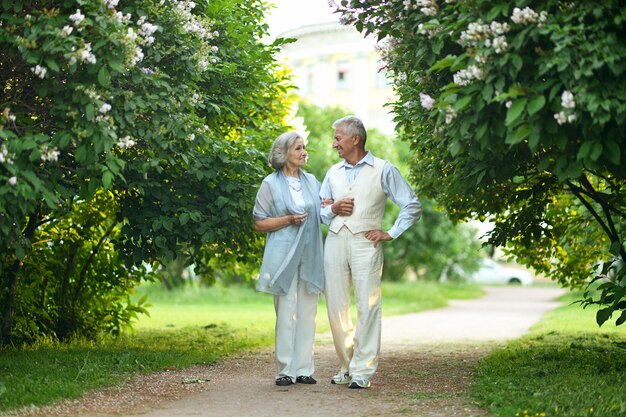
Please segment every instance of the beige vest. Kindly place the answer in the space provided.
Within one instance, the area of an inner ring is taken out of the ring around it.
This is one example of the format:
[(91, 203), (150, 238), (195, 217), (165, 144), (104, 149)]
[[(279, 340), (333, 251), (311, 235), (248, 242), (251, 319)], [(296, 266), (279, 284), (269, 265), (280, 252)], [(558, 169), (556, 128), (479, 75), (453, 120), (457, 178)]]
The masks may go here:
[(328, 178), (333, 198), (338, 201), (345, 197), (354, 197), (354, 209), (350, 216), (340, 215), (335, 216), (329, 225), (329, 229), (336, 234), (344, 225), (354, 234), (372, 230), (380, 230), (387, 198), (382, 189), (381, 182), (384, 165), (387, 161), (374, 157), (374, 166), (364, 164), (353, 183), (349, 183), (345, 170), (341, 163), (332, 167), (329, 173)]

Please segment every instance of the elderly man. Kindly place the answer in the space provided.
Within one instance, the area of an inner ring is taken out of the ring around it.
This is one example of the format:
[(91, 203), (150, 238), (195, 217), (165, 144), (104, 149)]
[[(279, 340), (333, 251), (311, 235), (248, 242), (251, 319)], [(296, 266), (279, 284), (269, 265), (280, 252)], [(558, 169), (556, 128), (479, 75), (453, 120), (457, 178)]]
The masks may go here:
[[(382, 241), (389, 241), (397, 237), (421, 217), (421, 204), (410, 186), (396, 167), (365, 150), (367, 135), (362, 121), (354, 116), (347, 116), (334, 122), (334, 147), (343, 161), (330, 168), (325, 177), (320, 192), (321, 197), (333, 199), (334, 203), (322, 209), (321, 216), (324, 223), (330, 225), (324, 249), (325, 292), (329, 319), (335, 347), (341, 366), (339, 371), (330, 381), (334, 384), (347, 384), (351, 388), (368, 388), (377, 368), (381, 342), (381, 279), (383, 263)], [(400, 207), (400, 212), (392, 228), (387, 231), (380, 230), (387, 197)], [(349, 294), (353, 286), (357, 313), (357, 324), (353, 326), (350, 311), (351, 299)]]

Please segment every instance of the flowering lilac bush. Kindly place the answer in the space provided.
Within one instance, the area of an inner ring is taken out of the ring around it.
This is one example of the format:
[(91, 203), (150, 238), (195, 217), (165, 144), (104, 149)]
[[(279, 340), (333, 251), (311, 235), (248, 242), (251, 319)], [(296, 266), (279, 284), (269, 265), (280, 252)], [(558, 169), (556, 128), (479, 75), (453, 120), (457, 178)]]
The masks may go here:
[[(521, 261), (565, 284), (578, 288), (587, 282), (592, 265), (599, 259), (625, 259), (624, 232), (626, 217), (626, 70), (626, 8), (622, 1), (610, 0), (597, 3), (579, 1), (429, 0), (345, 0), (332, 2), (346, 24), (353, 24), (361, 31), (378, 37), (399, 98), (393, 105), (401, 135), (410, 142), (415, 153), (413, 172), (421, 191), (443, 205), (453, 219), (490, 218), (496, 227), (488, 237), (491, 244), (505, 246)], [(621, 267), (606, 284), (610, 289), (601, 303), (605, 307), (598, 322), (604, 322), (615, 311), (622, 311), (618, 324), (626, 321), (626, 275)]]
[(263, 1), (205, 0), (100, 0), (52, 1), (0, 0), (0, 80), (3, 91), (0, 102), (0, 342), (31, 339), (42, 334), (63, 338), (75, 333), (119, 330), (144, 308), (132, 304), (126, 295), (142, 275), (137, 264), (170, 260), (184, 252), (191, 261), (218, 257), (225, 261), (243, 256), (257, 243), (247, 220), (255, 188), (265, 170), (261, 153), (276, 135), (285, 112), (282, 102), (284, 85), (276, 71), (274, 55), (278, 45), (264, 45), (260, 40), (265, 33)]

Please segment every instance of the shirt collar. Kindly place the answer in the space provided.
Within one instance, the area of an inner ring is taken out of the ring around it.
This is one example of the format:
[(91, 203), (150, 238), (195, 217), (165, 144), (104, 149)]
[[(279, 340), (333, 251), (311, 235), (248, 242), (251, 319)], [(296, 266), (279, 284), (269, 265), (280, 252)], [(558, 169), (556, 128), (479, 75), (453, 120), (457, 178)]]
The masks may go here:
[(366, 154), (360, 161), (357, 162), (354, 166), (344, 160), (343, 165), (341, 165), (345, 168), (350, 168), (350, 169), (354, 168), (359, 165), (366, 164), (373, 166), (374, 164), (374, 157), (368, 150)]

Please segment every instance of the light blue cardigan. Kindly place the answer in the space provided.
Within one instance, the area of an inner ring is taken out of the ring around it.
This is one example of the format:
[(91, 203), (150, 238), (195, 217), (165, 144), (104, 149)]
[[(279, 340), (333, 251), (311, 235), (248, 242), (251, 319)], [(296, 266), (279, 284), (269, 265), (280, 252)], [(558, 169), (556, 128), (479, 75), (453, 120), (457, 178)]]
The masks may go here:
[(298, 274), (298, 267), (300, 267), (300, 278), (307, 282), (307, 292), (314, 294), (322, 293), (324, 286), (323, 259), (323, 247), (320, 222), (320, 214), (321, 200), (319, 195), (320, 185), (315, 176), (300, 170), (300, 176), (305, 205), (304, 209), (295, 204), (289, 190), (287, 180), (282, 170), (277, 170), (264, 179), (257, 194), (253, 214), (255, 220), (284, 216), (291, 214), (302, 214), (306, 211), (309, 215), (300, 226), (291, 225), (267, 234), (264, 254), (256, 291), (267, 292), (282, 295), (287, 293), (293, 280)]

